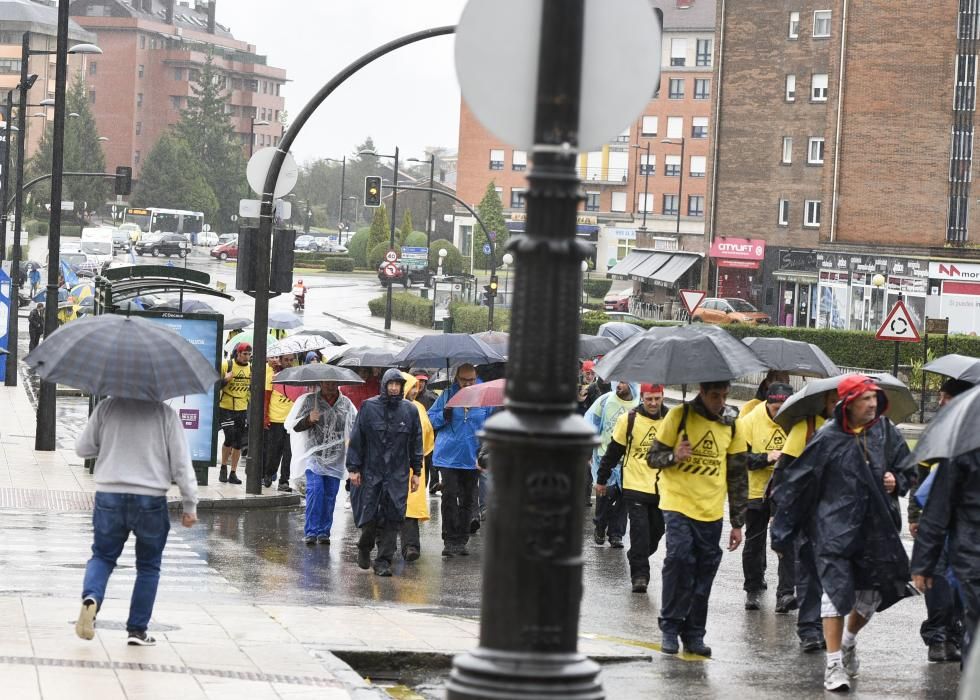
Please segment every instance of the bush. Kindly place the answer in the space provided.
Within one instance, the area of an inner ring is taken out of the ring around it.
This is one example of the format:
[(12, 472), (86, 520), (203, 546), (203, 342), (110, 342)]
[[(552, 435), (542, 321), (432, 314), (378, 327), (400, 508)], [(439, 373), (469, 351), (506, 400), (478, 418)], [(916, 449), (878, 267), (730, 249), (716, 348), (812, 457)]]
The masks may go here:
[(599, 278), (595, 279), (589, 279), (584, 280), (584, 289), (588, 296), (594, 298), (603, 298), (609, 291), (612, 285), (612, 280)]
[(361, 268), (368, 268), (367, 257), (367, 249), (370, 233), (370, 229), (366, 228), (357, 231), (350, 239), (347, 245), (348, 253), (352, 258), (356, 267)]
[[(392, 318), (398, 320), (427, 328), (431, 328), (433, 324), (433, 301), (425, 300), (415, 294), (408, 292), (399, 292), (392, 295)], [(368, 301), (368, 305), (372, 316), (384, 317), (386, 308), (386, 294)]]
[[(485, 306), (478, 306), (459, 301), (450, 304), (450, 315), (452, 319), (452, 331), (459, 333), (480, 333), (488, 330), (489, 309)], [(510, 309), (495, 307), (494, 312), (494, 326), (493, 330), (507, 332), (510, 328)]]
[(49, 221), (31, 221), (26, 223), (25, 227), (30, 237), (39, 236), (46, 236), (49, 232)]
[(412, 231), (406, 238), (403, 244), (404, 247), (426, 247), (427, 243), (426, 233), (418, 231)]
[(443, 275), (459, 275), (469, 268), (464, 267), (463, 259), (458, 249), (449, 241), (445, 239), (439, 239), (432, 242), (429, 252), (429, 261), (430, 269), (438, 269), (439, 260), (437, 252), (441, 249), (447, 249), (447, 255), (443, 262)]
[(324, 269), (328, 272), (352, 272), (354, 269), (354, 261), (352, 257), (345, 255), (328, 255), (324, 261)]
[[(384, 260), (385, 255), (389, 249), (389, 243), (387, 242), (379, 243), (371, 248), (368, 254), (368, 268), (375, 271)], [(401, 248), (396, 244), (394, 249), (400, 258), (401, 252)]]

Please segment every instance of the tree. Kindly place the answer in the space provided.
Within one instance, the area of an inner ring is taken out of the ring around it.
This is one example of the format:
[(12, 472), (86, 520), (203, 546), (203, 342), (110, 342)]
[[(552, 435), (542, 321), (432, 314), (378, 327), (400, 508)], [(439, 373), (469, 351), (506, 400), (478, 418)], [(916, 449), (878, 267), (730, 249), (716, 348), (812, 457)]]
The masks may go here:
[(368, 250), (372, 249), (378, 244), (383, 242), (387, 244), (390, 240), (390, 225), (386, 207), (383, 203), (381, 206), (376, 208), (371, 226)]
[(347, 243), (348, 253), (354, 260), (356, 268), (367, 268), (367, 256), (370, 234), (370, 229), (361, 229), (351, 237), (350, 241)]
[(134, 206), (150, 206), (201, 211), (212, 220), (219, 208), (218, 199), (203, 174), (200, 160), (184, 140), (171, 132), (166, 132), (159, 140), (145, 161), (141, 178), (131, 199)]
[(410, 209), (406, 209), (405, 211), (398, 241), (400, 245), (404, 245), (405, 240), (413, 231), (412, 213)]
[[(497, 267), (501, 264), (503, 255), (506, 251), (506, 244), (509, 234), (503, 214), (503, 209), (501, 200), (495, 189), (495, 184), (492, 180), (488, 185), (484, 196), (477, 208), (477, 212), (487, 230), (496, 234), (494, 243), (496, 263)], [(483, 229), (478, 222), (474, 229), (474, 268), (490, 269), (490, 256), (483, 253), (483, 247), (488, 241)]]
[(245, 175), (246, 161), (240, 142), (236, 137), (233, 126), (225, 110), (228, 99), (224, 92), (222, 77), (214, 66), (213, 48), (209, 53), (195, 83), (191, 85), (192, 95), (187, 98), (187, 104), (175, 129), (176, 134), (185, 141), (200, 162), (203, 175), (218, 201), (218, 209), (211, 218), (212, 225), (220, 229), (230, 222), (233, 215), (237, 215), (240, 200), (248, 195), (247, 183)]
[(437, 270), (439, 262), (438, 251), (445, 248), (447, 254), (443, 261), (443, 275), (456, 275), (463, 274), (464, 270), (464, 259), (459, 251), (449, 240), (443, 239), (439, 239), (432, 242), (432, 245), (429, 251), (429, 261), (430, 269)]
[[(75, 75), (66, 93), (66, 112), (79, 115), (67, 119), (65, 124), (63, 156), (65, 172), (106, 172), (105, 158), (89, 103), (88, 91), (81, 72)], [(84, 210), (95, 211), (107, 202), (111, 192), (110, 180), (94, 177), (70, 177), (63, 180), (63, 201), (75, 202), (75, 215), (80, 220), (84, 220)], [(38, 149), (27, 165), (25, 172), (26, 181), (52, 172), (53, 123), (49, 122), (42, 136)], [(50, 202), (50, 181), (45, 181), (32, 188), (33, 200), (46, 204)]]
[[(368, 253), (368, 265), (369, 269), (376, 270), (381, 264), (385, 260), (385, 256), (389, 249), (389, 243), (387, 242), (377, 244), (370, 249)], [(396, 243), (394, 249), (398, 257), (401, 258), (401, 247)]]

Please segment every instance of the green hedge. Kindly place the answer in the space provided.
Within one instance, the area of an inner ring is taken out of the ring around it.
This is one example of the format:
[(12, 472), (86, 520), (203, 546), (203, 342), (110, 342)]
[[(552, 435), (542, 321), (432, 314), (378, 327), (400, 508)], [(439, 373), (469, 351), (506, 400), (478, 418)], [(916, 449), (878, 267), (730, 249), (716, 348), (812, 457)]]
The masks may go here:
[(367, 268), (367, 248), (369, 244), (370, 229), (360, 229), (347, 243), (348, 253), (354, 260), (356, 267)]
[[(346, 254), (340, 253), (304, 252), (294, 252), (294, 266), (298, 267), (323, 268), (329, 264), (333, 260), (350, 260), (353, 265), (353, 259)], [(341, 263), (342, 269), (347, 263)], [(326, 267), (329, 270), (333, 268)]]
[[(580, 329), (583, 334), (595, 335), (598, 331), (599, 326), (612, 320), (607, 314), (602, 311), (595, 310), (582, 313), (580, 319)], [(660, 321), (653, 321), (641, 320), (635, 324), (647, 329), (657, 326), (676, 326), (678, 322)]]
[[(433, 327), (433, 301), (425, 300), (414, 294), (406, 292), (392, 294), (392, 318), (401, 321), (428, 328)], [(368, 304), (372, 316), (384, 317), (386, 309), (386, 294), (370, 300)]]
[[(450, 306), (450, 315), (452, 319), (452, 331), (456, 333), (480, 333), (488, 330), (489, 309), (485, 306), (478, 306), (462, 302), (452, 302)], [(494, 307), (494, 330), (508, 332), (510, 328), (510, 312), (508, 308)]]
[[(369, 269), (376, 270), (385, 259), (386, 253), (391, 249), (388, 240), (377, 244), (368, 251), (367, 261)], [(399, 258), (401, 257), (401, 247), (396, 243), (394, 249)]]
[(589, 297), (598, 298), (603, 298), (609, 291), (612, 285), (612, 279), (586, 279), (584, 282), (584, 289)]
[(328, 272), (353, 272), (355, 267), (353, 258), (345, 255), (339, 255), (337, 256), (328, 256), (324, 262), (324, 269)]

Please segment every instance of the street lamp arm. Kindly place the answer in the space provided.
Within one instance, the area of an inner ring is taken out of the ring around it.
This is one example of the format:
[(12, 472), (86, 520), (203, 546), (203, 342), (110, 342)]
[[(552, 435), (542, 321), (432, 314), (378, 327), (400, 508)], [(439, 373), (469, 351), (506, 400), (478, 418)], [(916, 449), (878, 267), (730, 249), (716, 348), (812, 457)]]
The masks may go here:
[[(115, 179), (117, 175), (108, 173), (82, 172), (63, 172), (62, 177), (99, 177), (111, 179)], [(26, 191), (34, 185), (51, 178), (52, 174), (49, 173), (38, 177), (24, 184), (22, 189)], [(5, 211), (9, 210), (16, 200), (16, 195), (8, 201)]]

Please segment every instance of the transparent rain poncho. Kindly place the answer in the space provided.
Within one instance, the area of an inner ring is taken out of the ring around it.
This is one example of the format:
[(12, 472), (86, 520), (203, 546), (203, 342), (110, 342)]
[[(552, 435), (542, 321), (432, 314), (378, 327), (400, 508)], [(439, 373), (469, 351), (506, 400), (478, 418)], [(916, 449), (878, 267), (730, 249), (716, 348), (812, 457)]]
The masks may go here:
[[(340, 479), (344, 478), (348, 442), (357, 412), (350, 400), (341, 394), (332, 407), (317, 391), (299, 396), (283, 424), (290, 435), (290, 444), (292, 451), (291, 472), (298, 478), (302, 477), (307, 469), (318, 475), (334, 477)], [(295, 426), (310, 414), (314, 405), (318, 407), (320, 418), (309, 430), (295, 432)]]

